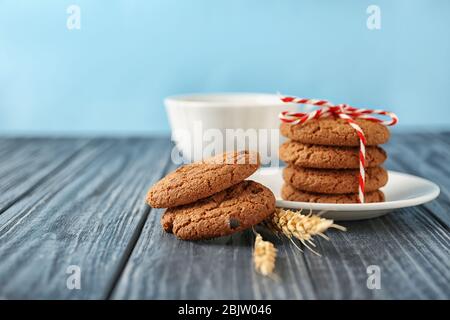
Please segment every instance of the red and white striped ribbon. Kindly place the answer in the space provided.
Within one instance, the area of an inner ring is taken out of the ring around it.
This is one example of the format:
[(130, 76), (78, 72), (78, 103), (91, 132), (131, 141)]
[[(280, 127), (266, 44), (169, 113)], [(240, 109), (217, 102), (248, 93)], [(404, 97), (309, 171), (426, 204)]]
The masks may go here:
[[(395, 125), (398, 121), (398, 117), (393, 113), (382, 110), (362, 109), (355, 108), (345, 104), (334, 105), (328, 101), (324, 100), (309, 99), (293, 97), (281, 97), (281, 100), (286, 103), (291, 103), (311, 105), (316, 106), (320, 108), (310, 112), (294, 112), (284, 111), (279, 114), (279, 118), (284, 122), (294, 124), (301, 124), (313, 119), (317, 119), (327, 117), (332, 117), (344, 119), (356, 131), (360, 141), (359, 164), (359, 186), (358, 190), (360, 203), (364, 203), (365, 183), (365, 165), (366, 153), (365, 149), (366, 145), (366, 139), (363, 131), (359, 125), (353, 120), (358, 119), (364, 119), (377, 122), (383, 125), (390, 126)], [(374, 117), (371, 115), (380, 115), (389, 117), (391, 119), (384, 121)]]

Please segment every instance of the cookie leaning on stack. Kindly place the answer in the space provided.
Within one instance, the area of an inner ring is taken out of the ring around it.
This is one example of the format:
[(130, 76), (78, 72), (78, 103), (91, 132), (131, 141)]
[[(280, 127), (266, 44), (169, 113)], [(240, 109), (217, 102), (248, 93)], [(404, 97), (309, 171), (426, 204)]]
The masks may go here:
[[(282, 123), (280, 128), (281, 134), (291, 139), (283, 144), (279, 151), (280, 159), (284, 161), (289, 165), (283, 171), (284, 184), (281, 191), (282, 198), (286, 200), (309, 202), (340, 203), (358, 203), (359, 145), (359, 139), (356, 131), (343, 119), (323, 118), (321, 119), (313, 119), (302, 124), (296, 124)], [(387, 142), (390, 135), (389, 130), (381, 124), (363, 119), (354, 120), (364, 132), (367, 142), (365, 168), (366, 181), (365, 188), (365, 202), (384, 202), (384, 195), (379, 189), (387, 183), (387, 172), (381, 166), (387, 157), (386, 152), (378, 145)]]
[(198, 162), (183, 166), (171, 173), (151, 187), (147, 195), (147, 203), (154, 208), (168, 208), (160, 220), (165, 231), (174, 233), (178, 237), (185, 240), (205, 239), (227, 235), (249, 228), (261, 222), (273, 213), (275, 208), (275, 197), (269, 189), (260, 184), (253, 181), (244, 180), (256, 171), (260, 165), (258, 152), (241, 151), (239, 152), (229, 152)]

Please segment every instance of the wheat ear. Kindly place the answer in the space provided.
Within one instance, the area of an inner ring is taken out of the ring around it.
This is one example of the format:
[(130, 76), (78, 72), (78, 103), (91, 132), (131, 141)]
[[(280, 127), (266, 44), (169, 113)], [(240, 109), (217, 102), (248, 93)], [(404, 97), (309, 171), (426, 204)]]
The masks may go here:
[(285, 210), (281, 208), (276, 208), (274, 214), (266, 221), (266, 225), (273, 231), (278, 234), (282, 234), (287, 237), (295, 244), (292, 238), (298, 239), (303, 245), (314, 253), (320, 255), (309, 246), (315, 247), (312, 237), (318, 235), (329, 241), (329, 238), (323, 233), (330, 228), (334, 228), (342, 231), (346, 231), (345, 227), (335, 224), (333, 220), (323, 218), (312, 214), (311, 212), (307, 215), (303, 215), (300, 211), (296, 212), (289, 210)]
[(254, 247), (253, 257), (255, 268), (255, 270), (265, 276), (272, 276), (275, 268), (275, 262), (277, 253), (277, 249), (275, 247), (272, 243), (268, 241), (264, 241), (261, 235), (257, 233), (253, 230), (256, 236)]

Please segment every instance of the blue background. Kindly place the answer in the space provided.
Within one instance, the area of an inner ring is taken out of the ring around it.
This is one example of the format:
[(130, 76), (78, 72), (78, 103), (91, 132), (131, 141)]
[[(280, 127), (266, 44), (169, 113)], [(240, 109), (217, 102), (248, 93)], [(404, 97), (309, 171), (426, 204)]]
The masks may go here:
[[(169, 129), (162, 101), (166, 95), (194, 92), (242, 91), (276, 92), (330, 100), (337, 103), (345, 102), (363, 107), (380, 107), (399, 113), (402, 127), (422, 126), (447, 129), (450, 124), (450, 0), (398, 0), (382, 1), (346, 0), (342, 1), (256, 0), (200, 0), (102, 1), (0, 0), (0, 133), (168, 133)], [(372, 3), (381, 7), (381, 30), (369, 30), (366, 26), (367, 8)], [(66, 29), (67, 8), (72, 3), (81, 7), (81, 30)]]

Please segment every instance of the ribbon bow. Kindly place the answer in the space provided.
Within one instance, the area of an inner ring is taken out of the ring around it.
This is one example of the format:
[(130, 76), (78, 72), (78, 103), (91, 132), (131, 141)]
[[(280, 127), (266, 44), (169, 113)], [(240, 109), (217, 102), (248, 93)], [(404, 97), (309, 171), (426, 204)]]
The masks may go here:
[[(346, 120), (349, 125), (354, 128), (359, 138), (360, 143), (359, 162), (359, 183), (358, 194), (360, 203), (364, 203), (365, 183), (365, 163), (366, 153), (365, 148), (367, 143), (364, 133), (360, 126), (353, 120), (358, 119), (364, 119), (376, 122), (386, 126), (393, 126), (398, 122), (398, 118), (394, 113), (382, 110), (364, 109), (355, 108), (345, 104), (334, 105), (328, 101), (324, 100), (309, 99), (293, 97), (281, 97), (281, 101), (288, 103), (304, 104), (317, 106), (321, 108), (308, 112), (294, 112), (284, 111), (279, 114), (280, 120), (287, 123), (296, 124), (302, 124), (310, 120), (328, 117), (340, 118)], [(373, 115), (381, 115), (389, 117), (391, 119), (384, 121), (372, 116)]]

